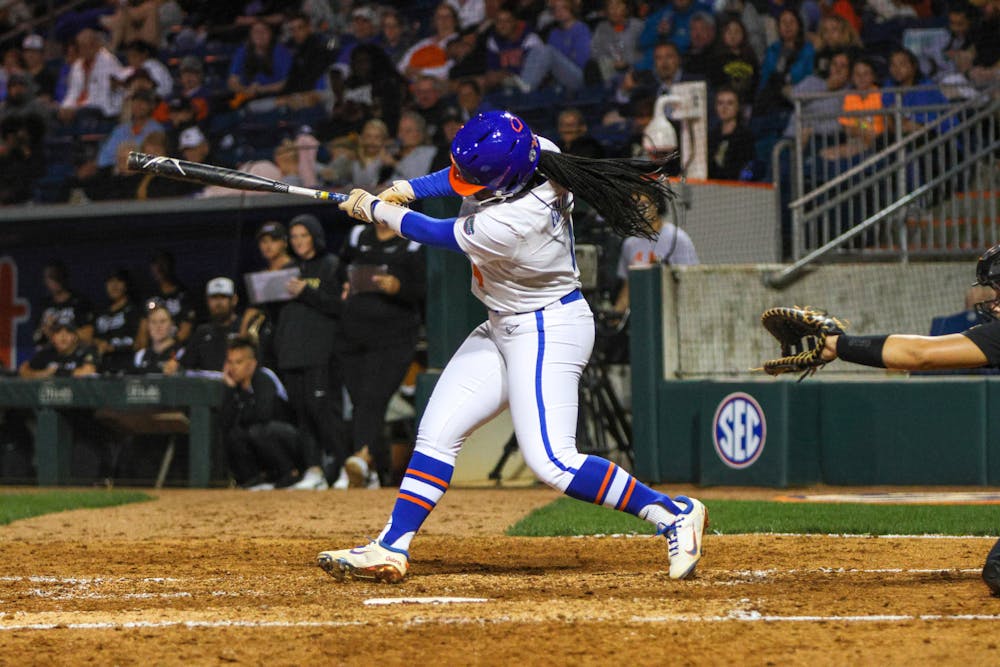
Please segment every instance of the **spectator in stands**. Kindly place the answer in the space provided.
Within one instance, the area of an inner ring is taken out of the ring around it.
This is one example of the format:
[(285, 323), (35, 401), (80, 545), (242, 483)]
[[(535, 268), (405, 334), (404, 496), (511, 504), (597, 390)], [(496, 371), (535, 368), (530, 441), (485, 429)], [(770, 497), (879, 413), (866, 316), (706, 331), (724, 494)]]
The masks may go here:
[[(23, 203), (32, 200), (35, 183), (45, 174), (46, 166), (44, 157), (42, 141), (45, 134), (45, 122), (39, 113), (20, 113), (12, 111), (9, 99), (5, 104), (0, 122), (0, 173), (3, 177), (0, 181), (0, 205)], [(14, 74), (9, 81), (10, 94), (15, 100), (20, 97), (26, 97), (28, 81), (25, 74)]]
[[(768, 31), (761, 15), (754, 3), (748, 0), (726, 0), (717, 17), (720, 20), (730, 16), (740, 19), (747, 31), (747, 39), (754, 51), (759, 61), (763, 60), (768, 43)], [(692, 26), (692, 43), (694, 40), (694, 31)]]
[(447, 79), (449, 70), (453, 63), (449, 58), (446, 48), (450, 42), (458, 38), (458, 14), (456, 9), (446, 2), (441, 2), (435, 8), (432, 20), (433, 29), (432, 34), (417, 42), (403, 55), (398, 64), (399, 70), (408, 80), (415, 81), (422, 76), (430, 76), (440, 79)]
[(862, 45), (859, 35), (852, 25), (844, 18), (836, 14), (832, 14), (823, 17), (820, 21), (817, 34), (814, 42), (815, 55), (814, 62), (814, 72), (825, 80), (829, 73), (830, 61), (835, 53), (846, 52), (852, 61), (861, 53)]
[(29, 131), (33, 134), (31, 144), (38, 145), (44, 137), (46, 126), (46, 120), (49, 114), (45, 104), (34, 95), (34, 86), (30, 76), (27, 72), (14, 72), (8, 76), (6, 83), (6, 98), (0, 102), (0, 119), (16, 116), (30, 123)]
[(59, 117), (64, 123), (70, 122), (81, 108), (90, 107), (97, 109), (105, 117), (116, 117), (121, 110), (121, 95), (115, 91), (113, 83), (115, 74), (121, 69), (121, 64), (103, 44), (103, 38), (96, 30), (84, 29), (76, 37), (76, 43), (78, 56), (70, 68), (66, 93), (60, 106)]
[(557, 129), (559, 137), (557, 144), (562, 153), (591, 158), (601, 158), (605, 157), (604, 149), (598, 141), (588, 133), (588, 127), (583, 113), (578, 109), (571, 107), (565, 109), (558, 114)]
[(341, 35), (341, 46), (334, 63), (346, 74), (353, 49), (360, 45), (377, 45), (378, 36), (378, 16), (376, 10), (370, 6), (362, 5), (354, 8), (350, 15), (351, 19), (348, 32)]
[(238, 299), (233, 281), (227, 277), (221, 276), (212, 279), (207, 283), (205, 292), (209, 321), (199, 325), (184, 346), (183, 352), (178, 358), (182, 367), (186, 369), (201, 370), (222, 371), (226, 358), (227, 345), (230, 338), (239, 334), (241, 319), (236, 310)]
[(163, 249), (155, 253), (150, 263), (150, 269), (151, 275), (156, 285), (156, 289), (151, 298), (159, 299), (167, 308), (176, 327), (176, 336), (177, 342), (183, 344), (190, 336), (197, 317), (196, 308), (187, 289), (176, 275), (175, 262), (173, 254)]
[(470, 77), (462, 79), (457, 82), (456, 95), (456, 101), (463, 121), (466, 121), (470, 118), (484, 111), (490, 110), (492, 107), (484, 101), (482, 89), (476, 79)]
[(428, 131), (428, 126), (423, 116), (414, 111), (404, 111), (400, 118), (396, 137), (399, 147), (398, 152), (390, 156), (393, 170), (390, 180), (408, 180), (430, 173), (430, 168), (437, 150), (432, 143)]
[(687, 53), (690, 46), (690, 21), (695, 12), (705, 12), (712, 14), (712, 6), (697, 0), (674, 0), (665, 6), (649, 14), (644, 22), (638, 45), (643, 55), (638, 67), (647, 68), (652, 64), (652, 50), (655, 45), (664, 41), (670, 41), (675, 44), (682, 55)]
[[(931, 81), (923, 76), (917, 57), (912, 51), (904, 48), (897, 48), (892, 51), (889, 60), (889, 74), (888, 87), (904, 88), (911, 89), (901, 93), (883, 93), (882, 106), (887, 109), (896, 107), (896, 96), (901, 94), (902, 118), (902, 131), (907, 134), (921, 129), (924, 125), (937, 119), (939, 112), (925, 107), (945, 107), (949, 102), (937, 88), (912, 89), (916, 87), (933, 85)], [(943, 130), (951, 126), (945, 120)], [(914, 108), (923, 108), (916, 111), (908, 110)]]
[(151, 91), (139, 89), (129, 97), (129, 120), (119, 123), (102, 143), (93, 168), (88, 165), (82, 166), (78, 171), (78, 177), (83, 181), (100, 171), (104, 177), (109, 175), (117, 160), (119, 147), (125, 143), (135, 147), (153, 132), (164, 132), (165, 128), (151, 117), (157, 101)]
[[(363, 44), (353, 48), (350, 58), (350, 70), (346, 78), (335, 88), (336, 100), (331, 112), (331, 119), (326, 130), (320, 136), (333, 137), (352, 132), (360, 132), (367, 119), (375, 118), (396, 127), (406, 91), (406, 83), (386, 54), (377, 45)], [(331, 83), (338, 81), (339, 73), (331, 71)]]
[(50, 330), (50, 342), (37, 351), (31, 358), (20, 365), (18, 373), (21, 378), (36, 379), (52, 377), (82, 377), (96, 374), (100, 357), (94, 348), (82, 340), (78, 333), (77, 326), (71, 315), (62, 315), (52, 322)]
[(188, 128), (196, 125), (195, 110), (190, 101), (182, 97), (175, 97), (161, 104), (154, 113), (152, 117), (165, 126), (170, 146), (175, 150), (179, 152), (180, 134)]
[(976, 9), (967, 3), (961, 2), (948, 6), (947, 17), (949, 37), (942, 51), (935, 77), (940, 80), (950, 75), (963, 74), (970, 69), (975, 56), (974, 43), (974, 23), (978, 17)]
[(365, 123), (359, 138), (359, 146), (356, 160), (352, 166), (352, 177), (351, 182), (354, 187), (370, 189), (386, 182), (392, 171), (393, 158), (389, 152), (389, 132), (384, 121), (373, 119)]
[(358, 225), (351, 230), (340, 254), (345, 282), (345, 297), (340, 335), (337, 340), (338, 358), (342, 364), (344, 380), (353, 405), (353, 455), (344, 463), (351, 486), (371, 488), (389, 483), (390, 461), (388, 447), (383, 434), (386, 410), (390, 399), (402, 382), (415, 354), (421, 320), (421, 305), (425, 295), (426, 271), (423, 246), (396, 235), (392, 230), (380, 225)]
[(320, 181), (327, 187), (335, 189), (353, 184), (352, 178), (353, 168), (358, 159), (358, 136), (352, 133), (330, 140), (327, 144), (327, 150), (330, 156), (328, 164), (319, 164), (317, 174)]
[[(250, 28), (249, 39), (234, 54), (227, 83), (228, 89), (233, 95), (229, 105), (234, 109), (255, 100), (262, 100), (279, 94), (284, 88), (292, 63), (292, 55), (284, 46), (276, 41), (272, 27), (263, 21), (255, 19)], [(259, 107), (266, 107), (266, 103), (262, 102)]]
[[(819, 143), (827, 144), (842, 131), (837, 117), (842, 109), (842, 98), (831, 95), (804, 100), (802, 107), (801, 118), (809, 120), (803, 123), (801, 140), (805, 143), (813, 136), (824, 137)], [(806, 77), (793, 88), (793, 96), (816, 93), (833, 93), (846, 90), (850, 81), (850, 75), (853, 65), (850, 52), (846, 50), (834, 52), (829, 56), (826, 77), (822, 77), (818, 72)], [(795, 117), (790, 117), (783, 136), (789, 138), (795, 138)]]
[[(181, 156), (186, 160), (192, 162), (206, 163), (210, 162), (209, 157), (211, 150), (210, 144), (204, 134), (198, 126), (190, 126), (182, 131), (178, 138), (178, 146)], [(192, 187), (192, 191), (197, 191), (201, 186)]]
[(403, 56), (409, 49), (412, 42), (408, 37), (403, 18), (395, 9), (385, 8), (382, 12), (380, 23), (380, 32), (374, 43), (381, 48), (395, 65), (398, 66)]
[(143, 69), (149, 74), (155, 85), (156, 94), (162, 99), (168, 99), (173, 91), (173, 77), (165, 64), (156, 58), (156, 48), (150, 43), (138, 40), (127, 43), (125, 50), (126, 66), (124, 71), (130, 73)]
[(226, 388), (221, 409), (221, 428), (230, 471), (237, 485), (247, 490), (264, 490), (289, 487), (301, 478), (297, 462), (301, 457), (301, 445), (298, 431), (292, 424), (285, 388), (272, 370), (258, 363), (256, 348), (252, 340), (245, 337), (237, 337), (227, 343), (222, 378)]
[(643, 22), (634, 16), (631, 0), (606, 0), (605, 18), (596, 25), (591, 42), (591, 57), (597, 64), (605, 85), (616, 86), (630, 69), (640, 61), (639, 37), (643, 29)]
[(447, 47), (448, 56), (452, 61), (452, 65), (449, 69), (448, 76), (451, 90), (457, 88), (457, 82), (468, 79), (475, 80), (481, 87), (487, 67), (487, 40), (490, 33), (482, 33), (476, 28), (468, 28), (461, 31), (456, 39), (451, 41)]
[(93, 339), (94, 327), (94, 310), (89, 300), (70, 286), (69, 272), (65, 264), (59, 260), (50, 260), (43, 269), (43, 282), (48, 294), (44, 300), (33, 309), (38, 315), (33, 335), (33, 340), (37, 348), (49, 343), (54, 329), (54, 324), (59, 320), (72, 320), (76, 333), (86, 345)]
[(524, 21), (518, 19), (512, 10), (505, 7), (498, 12), (492, 34), (486, 41), (486, 61), (485, 90), (490, 91), (505, 88), (527, 93), (538, 89), (547, 75), (551, 72), (566, 89), (575, 90), (582, 84), (582, 76), (577, 78), (568, 71), (561, 70), (553, 60), (550, 51), (540, 37), (533, 32)]
[(410, 87), (412, 102), (406, 105), (407, 109), (417, 112), (425, 121), (427, 128), (427, 135), (432, 136), (437, 136), (442, 116), (448, 105), (444, 97), (444, 91), (445, 85), (441, 80), (429, 75), (421, 75)]
[(773, 115), (774, 121), (770, 125), (779, 131), (785, 126), (792, 107), (790, 96), (793, 86), (812, 73), (815, 55), (814, 47), (806, 38), (802, 22), (797, 11), (786, 9), (780, 13), (778, 21), (778, 31), (779, 39), (769, 46), (761, 67), (760, 82), (757, 87), (753, 109), (755, 116)]
[(290, 242), (301, 277), (289, 279), (287, 287), (292, 299), (282, 308), (275, 337), (279, 372), (285, 384), (297, 423), (307, 443), (304, 457), (307, 468), (299, 487), (325, 489), (329, 483), (320, 467), (321, 459), (319, 448), (333, 460), (331, 474), (335, 478), (347, 457), (346, 444), (342, 437), (343, 407), (341, 403), (341, 381), (331, 374), (337, 369), (333, 359), (335, 342), (339, 334), (339, 320), (341, 312), (341, 284), (338, 278), (339, 259), (326, 251), (325, 233), (317, 217), (303, 213), (289, 222)]
[(180, 368), (177, 358), (182, 348), (176, 337), (177, 328), (168, 306), (161, 298), (153, 297), (144, 303), (144, 315), (141, 326), (144, 330), (142, 335), (146, 342), (146, 346), (139, 349), (134, 356), (130, 372), (141, 374), (156, 374), (175, 375)]
[[(585, 68), (590, 59), (591, 32), (586, 24), (579, 20), (572, 0), (554, 0), (551, 4), (554, 22), (546, 40), (545, 49), (538, 52), (539, 63), (536, 67), (544, 72), (544, 76), (551, 76), (557, 84), (572, 92), (583, 86)], [(531, 74), (527, 79), (530, 85), (537, 75)]]
[(628, 70), (616, 92), (616, 101), (622, 104), (632, 102), (640, 98), (653, 99), (669, 92), (672, 85), (680, 82), (701, 80), (701, 76), (689, 74), (682, 67), (682, 57), (676, 46), (669, 42), (656, 45), (653, 52), (653, 68), (649, 70)]
[(28, 34), (22, 41), (22, 55), (25, 65), (25, 71), (31, 78), (34, 88), (35, 97), (47, 105), (54, 104), (57, 79), (56, 74), (47, 64), (45, 54), (45, 42), (43, 36), (36, 34)]
[(452, 142), (459, 129), (463, 126), (466, 121), (462, 116), (461, 110), (456, 106), (449, 106), (443, 115), (439, 136), (433, 140), (436, 149), (428, 174), (450, 167), (451, 162), (450, 151)]
[(864, 56), (854, 62), (851, 75), (851, 81), (854, 91), (843, 98), (842, 111), (847, 112), (872, 111), (869, 115), (839, 116), (838, 121), (846, 135), (846, 140), (840, 144), (823, 149), (820, 154), (824, 159), (833, 161), (853, 158), (875, 146), (878, 140), (883, 139), (886, 124), (882, 109), (882, 97), (877, 84), (876, 64), (870, 59)]
[(111, 272), (105, 280), (105, 287), (108, 300), (107, 306), (97, 316), (95, 321), (94, 344), (100, 355), (100, 369), (102, 373), (115, 374), (127, 373), (132, 367), (136, 350), (145, 346), (145, 341), (140, 341), (140, 331), (142, 320), (142, 313), (131, 297), (131, 281), (127, 270), (119, 268)]
[[(256, 343), (259, 361), (265, 366), (277, 368), (277, 358), (274, 340), (274, 336), (280, 312), (286, 301), (279, 300), (255, 304), (246, 308), (241, 323), (239, 332), (241, 336), (250, 336)], [(288, 251), (288, 239), (287, 230), (281, 222), (269, 221), (261, 225), (256, 234), (257, 245), (261, 256), (266, 263), (265, 270), (271, 272), (284, 270), (292, 267), (294, 263)]]
[[(690, 45), (688, 51), (683, 58), (683, 68), (688, 74), (698, 76), (704, 79), (708, 78), (711, 55), (715, 49), (717, 30), (716, 22), (714, 16), (708, 12), (698, 11), (691, 16), (690, 23)], [(654, 67), (655, 65), (655, 50), (654, 52)]]
[(209, 102), (213, 96), (204, 84), (204, 75), (202, 63), (196, 56), (186, 56), (180, 62), (179, 73), (179, 89), (178, 93), (180, 97), (189, 101), (195, 110), (195, 120), (200, 123), (205, 121), (208, 117), (210, 107)]
[(646, 206), (646, 215), (657, 234), (654, 240), (631, 235), (622, 240), (616, 274), (621, 284), (614, 306), (615, 311), (624, 312), (629, 308), (628, 270), (630, 267), (662, 263), (675, 266), (688, 265), (697, 265), (699, 261), (695, 248), (688, 234), (672, 222), (669, 203), (662, 198), (656, 206)]
[(709, 71), (709, 81), (712, 87), (730, 86), (740, 97), (741, 103), (748, 106), (753, 103), (754, 94), (758, 84), (760, 69), (754, 52), (747, 39), (746, 29), (738, 18), (729, 18), (720, 28), (720, 38), (710, 60)]
[(718, 122), (708, 134), (708, 177), (712, 179), (735, 180), (747, 180), (743, 173), (754, 159), (754, 136), (744, 124), (740, 108), (740, 101), (736, 92), (729, 88), (721, 87), (715, 91), (715, 112)]
[(982, 4), (982, 15), (977, 24), (977, 29), (974, 34), (973, 44), (975, 51), (971, 69), (967, 72), (967, 77), (975, 86), (985, 86), (990, 83), (1000, 80), (1000, 41), (997, 37), (1000, 33), (1000, 0), (984, 0)]
[(296, 109), (317, 106), (329, 97), (328, 69), (333, 59), (333, 54), (322, 37), (314, 33), (308, 16), (302, 12), (290, 15), (287, 25), (291, 35), (291, 39), (287, 46), (292, 55), (291, 66), (278, 104)]

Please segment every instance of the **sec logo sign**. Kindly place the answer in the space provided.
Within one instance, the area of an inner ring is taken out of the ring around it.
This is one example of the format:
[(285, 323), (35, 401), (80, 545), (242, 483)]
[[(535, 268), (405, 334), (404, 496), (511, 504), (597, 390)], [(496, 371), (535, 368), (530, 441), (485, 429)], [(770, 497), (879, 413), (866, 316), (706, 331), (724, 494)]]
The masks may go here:
[(731, 468), (740, 469), (748, 467), (756, 461), (763, 451), (766, 437), (766, 423), (764, 413), (757, 401), (747, 393), (737, 392), (725, 397), (718, 406), (713, 421), (713, 431), (715, 450), (722, 461)]

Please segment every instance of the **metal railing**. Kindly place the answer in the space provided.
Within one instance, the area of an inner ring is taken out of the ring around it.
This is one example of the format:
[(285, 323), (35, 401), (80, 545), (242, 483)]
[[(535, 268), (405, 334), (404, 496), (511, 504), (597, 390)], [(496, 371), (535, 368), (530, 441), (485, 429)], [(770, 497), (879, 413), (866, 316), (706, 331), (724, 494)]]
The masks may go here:
[[(799, 96), (793, 118), (794, 139), (779, 142), (772, 157), (777, 191), (791, 192), (787, 209), (779, 204), (778, 216), (788, 228), (792, 265), (768, 277), (768, 283), (777, 287), (794, 279), (803, 268), (821, 258), (830, 259), (894, 258), (904, 262), (915, 256), (928, 257), (966, 256), (1000, 240), (1000, 220), (997, 200), (1000, 195), (1000, 94), (997, 86), (974, 98), (956, 104), (903, 104), (928, 87), (880, 90), (893, 103), (877, 110), (834, 112), (846, 93)], [(872, 130), (862, 134), (838, 131), (840, 127), (865, 125)], [(794, 141), (793, 154), (785, 158)]]

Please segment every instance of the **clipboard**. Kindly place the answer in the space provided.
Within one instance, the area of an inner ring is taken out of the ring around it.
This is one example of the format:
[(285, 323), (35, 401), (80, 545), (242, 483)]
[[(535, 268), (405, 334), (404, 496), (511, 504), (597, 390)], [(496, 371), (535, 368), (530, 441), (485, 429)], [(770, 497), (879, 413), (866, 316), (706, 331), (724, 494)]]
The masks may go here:
[(293, 267), (272, 271), (251, 272), (244, 274), (246, 290), (250, 303), (254, 305), (273, 302), (288, 301), (292, 299), (292, 295), (287, 291), (287, 284), (289, 280), (300, 276), (300, 271), (298, 267)]

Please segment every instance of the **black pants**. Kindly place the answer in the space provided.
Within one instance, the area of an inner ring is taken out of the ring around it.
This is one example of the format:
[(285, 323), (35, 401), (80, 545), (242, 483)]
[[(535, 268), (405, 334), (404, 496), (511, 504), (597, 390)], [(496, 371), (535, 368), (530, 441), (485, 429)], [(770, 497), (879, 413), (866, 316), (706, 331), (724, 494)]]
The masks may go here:
[(383, 481), (387, 480), (390, 464), (388, 445), (383, 436), (386, 408), (393, 394), (399, 387), (414, 357), (416, 342), (416, 335), (390, 346), (385, 346), (381, 340), (376, 348), (366, 340), (352, 340), (342, 337), (339, 341), (338, 352), (342, 365), (344, 381), (353, 405), (353, 452), (367, 445), (374, 461), (375, 467)]
[(344, 434), (342, 390), (340, 381), (331, 376), (331, 368), (325, 365), (281, 370), (281, 378), (285, 386), (302, 437), (303, 447), (302, 465), (306, 467), (319, 466), (322, 462), (321, 451), (327, 453), (334, 461), (334, 469), (331, 473), (336, 474), (349, 454)]
[(263, 471), (270, 480), (284, 486), (293, 481), (291, 473), (297, 468), (296, 461), (300, 455), (300, 441), (297, 429), (290, 424), (278, 421), (253, 424), (248, 427), (237, 425), (226, 431), (224, 440), (230, 469), (237, 483), (243, 485), (258, 478)]

